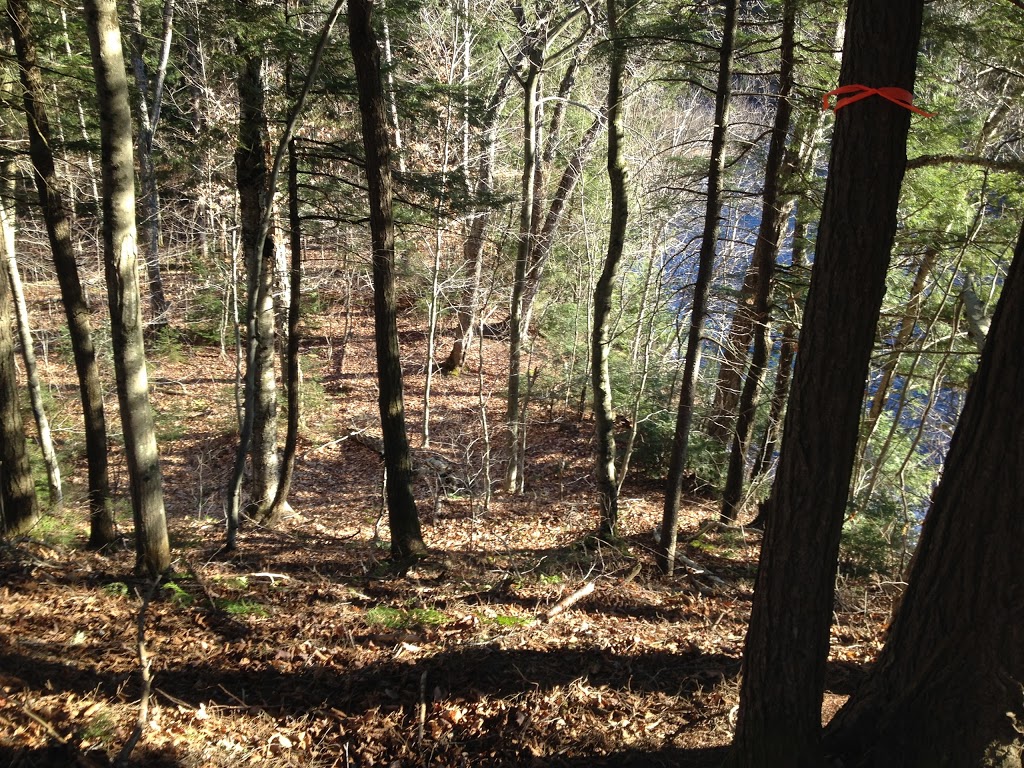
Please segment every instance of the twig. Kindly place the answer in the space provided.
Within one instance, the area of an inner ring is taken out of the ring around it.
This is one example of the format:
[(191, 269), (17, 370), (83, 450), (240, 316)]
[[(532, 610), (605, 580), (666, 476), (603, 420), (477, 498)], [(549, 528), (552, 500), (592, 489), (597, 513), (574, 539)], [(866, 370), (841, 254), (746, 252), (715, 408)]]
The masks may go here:
[(127, 765), (131, 754), (141, 737), (145, 726), (148, 721), (148, 713), (152, 684), (152, 658), (146, 649), (146, 616), (148, 607), (161, 580), (162, 576), (157, 576), (152, 582), (142, 599), (142, 604), (139, 610), (137, 620), (137, 652), (139, 661), (142, 686), (137, 723), (131, 735), (120, 751), (114, 762), (118, 767)]
[(420, 678), (418, 712), (417, 739), (417, 746), (421, 746), (424, 737), (426, 710), (426, 687), (428, 670), (424, 669)]
[(595, 580), (590, 580), (574, 592), (564, 598), (538, 617), (541, 621), (548, 622), (561, 613), (594, 591), (596, 584)]
[(709, 581), (718, 586), (726, 586), (727, 582), (711, 573), (700, 564), (680, 553), (676, 553), (676, 557), (677, 561), (692, 571), (692, 575), (698, 575), (702, 576)]

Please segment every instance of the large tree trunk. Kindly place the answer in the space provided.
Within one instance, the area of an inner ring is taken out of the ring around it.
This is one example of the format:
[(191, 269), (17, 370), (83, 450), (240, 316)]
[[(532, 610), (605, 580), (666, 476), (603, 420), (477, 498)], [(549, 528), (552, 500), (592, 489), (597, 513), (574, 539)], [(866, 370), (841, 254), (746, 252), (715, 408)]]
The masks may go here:
[(18, 58), (23, 92), (23, 103), (27, 118), (30, 154), (36, 187), (43, 215), (69, 329), (83, 412), (88, 472), (88, 496), (90, 520), (89, 547), (102, 548), (115, 540), (113, 509), (108, 476), (108, 456), (102, 391), (92, 334), (90, 312), (80, 280), (71, 239), (71, 221), (68, 208), (60, 191), (63, 187), (57, 177), (45, 104), (42, 75), (37, 58), (27, 0), (8, 0), (7, 12)]
[(618, 484), (616, 478), (616, 456), (611, 378), (609, 369), (610, 337), (610, 318), (615, 276), (624, 251), (629, 212), (627, 171), (623, 155), (622, 79), (626, 62), (625, 43), (618, 34), (618, 10), (616, 0), (607, 0), (608, 32), (612, 45), (607, 102), (608, 116), (608, 154), (607, 165), (611, 194), (611, 218), (607, 253), (602, 273), (594, 290), (594, 322), (592, 336), (591, 372), (595, 418), (596, 464), (600, 502), (600, 535), (607, 538), (615, 537), (618, 517)]
[(716, 98), (715, 119), (709, 164), (706, 211), (691, 313), (691, 323), (688, 336), (670, 464), (667, 478), (658, 561), (661, 568), (667, 575), (673, 572), (683, 479), (688, 457), (689, 434), (693, 415), (696, 386), (700, 367), (701, 341), (721, 222), (722, 192), (732, 81), (732, 66), (739, 0), (726, 0), (723, 21), (723, 39), (721, 43)]
[(20, 407), (15, 361), (14, 324), (14, 310), (10, 287), (5, 275), (0, 271), (0, 537), (13, 537), (27, 532), (38, 519), (39, 512)]
[[(837, 111), (831, 160), (811, 282), (778, 467), (767, 518), (744, 659), (739, 719), (728, 766), (820, 766), (821, 709), (839, 542), (856, 445), (866, 376), (885, 284), (906, 157), (910, 112), (876, 95)], [(880, 84), (912, 91), (924, 0), (850, 0), (840, 84)]]
[(1019, 353), (1024, 346), (1024, 227), (1021, 233), (978, 369), (966, 399), (908, 577), (909, 584), (892, 623), (882, 652), (863, 683), (828, 727), (826, 741), (827, 752), (842, 757), (844, 766), (900, 768), (973, 768), (977, 766), (1020, 767), (1024, 735), (1024, 568), (1020, 562), (1024, 544), (1024, 372)]
[(162, 482), (153, 411), (149, 399), (139, 284), (135, 218), (134, 171), (128, 85), (114, 0), (86, 0), (85, 7), (100, 118), (103, 192), (103, 228), (104, 256), (115, 370), (135, 526), (137, 568), (155, 577), (170, 568), (170, 554), (162, 492)]
[(394, 264), (395, 256), (392, 205), (391, 152), (380, 64), (380, 51), (371, 20), (373, 0), (348, 0), (350, 43), (356, 72), (366, 163), (373, 259), (374, 309), (379, 405), (383, 435), (387, 501), (392, 539), (391, 550), (394, 557), (404, 558), (425, 552), (411, 481), (411, 458), (404, 417), (403, 384), (397, 327)]
[[(787, 200), (780, 190), (783, 173), (783, 163), (792, 110), (790, 99), (793, 83), (796, 0), (787, 0), (784, 4), (781, 45), (780, 77), (776, 111), (765, 169), (760, 226), (752, 260), (756, 286), (750, 328), (753, 339), (753, 353), (739, 401), (738, 417), (733, 438), (726, 482), (723, 493), (722, 519), (727, 522), (735, 520), (741, 503), (747, 466), (747, 456), (757, 403), (770, 352), (769, 329), (771, 292), (775, 261), (778, 253), (785, 215), (791, 209), (791, 198)], [(736, 314), (747, 314), (738, 310)]]

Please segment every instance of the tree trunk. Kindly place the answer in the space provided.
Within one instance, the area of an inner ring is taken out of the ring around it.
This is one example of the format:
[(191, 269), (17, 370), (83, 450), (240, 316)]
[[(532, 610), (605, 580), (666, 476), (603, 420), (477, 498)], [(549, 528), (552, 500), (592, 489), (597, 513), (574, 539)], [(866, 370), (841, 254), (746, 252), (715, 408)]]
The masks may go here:
[(405, 558), (425, 553), (411, 481), (411, 458), (404, 417), (403, 380), (398, 341), (394, 265), (394, 224), (392, 210), (391, 149), (388, 131), (387, 112), (380, 66), (380, 51), (371, 19), (373, 0), (348, 0), (348, 18), (351, 49), (355, 66), (361, 118), (369, 201), (373, 262), (374, 310), (379, 405), (383, 435), (387, 501), (392, 539), (391, 550), (394, 558)]
[(296, 142), (293, 138), (289, 143), (288, 154), (288, 199), (290, 234), (289, 302), (286, 357), (287, 395), (288, 402), (286, 439), (281, 460), (281, 474), (274, 500), (264, 521), (268, 525), (277, 525), (289, 509), (288, 498), (293, 476), (298, 435), (301, 419), (300, 404), (301, 372), (299, 358), (300, 333), (299, 335), (302, 266), (301, 249), (302, 243), (298, 185), (298, 163)]
[(2, 230), (2, 244), (0, 256), (4, 261), (4, 270), (9, 287), (21, 346), (22, 358), (41, 452), (47, 472), (49, 500), (52, 507), (59, 507), (63, 500), (60, 470), (52, 439), (52, 435), (43, 401), (32, 337), (29, 317), (15, 251), (15, 228), (13, 207), (9, 208), (7, 202), (14, 200), (15, 181), (14, 162), (5, 159), (0, 165), (0, 226)]
[(500, 110), (506, 99), (506, 93), (513, 74), (510, 69), (498, 82), (488, 104), (483, 135), (480, 141), (480, 157), (477, 174), (474, 209), (470, 217), (469, 231), (463, 245), (463, 268), (468, 276), (468, 284), (463, 293), (458, 310), (458, 328), (456, 338), (448, 357), (441, 367), (445, 372), (454, 373), (461, 368), (472, 342), (474, 329), (477, 323), (480, 284), (483, 264), (484, 236), (491, 214), (491, 202), (488, 198), (493, 194), (493, 180)]
[(510, 359), (508, 379), (506, 417), (508, 462), (504, 478), (505, 492), (514, 493), (518, 486), (523, 468), (519, 465), (519, 444), (522, 427), (520, 409), (521, 362), (525, 331), (523, 324), (524, 297), (533, 229), (532, 219), (534, 199), (537, 133), (536, 118), (540, 72), (543, 63), (541, 43), (535, 42), (528, 53), (527, 73), (522, 82), (524, 91), (522, 140), (522, 176), (520, 204), (519, 233), (510, 315)]
[(71, 237), (71, 221), (68, 208), (60, 191), (62, 187), (56, 173), (48, 117), (44, 104), (42, 74), (38, 63), (27, 0), (8, 0), (7, 12), (18, 58), (34, 179), (43, 215), (69, 329), (83, 412), (88, 472), (88, 498), (90, 521), (89, 547), (101, 548), (115, 540), (113, 508), (108, 475), (107, 439), (102, 391), (91, 327), (90, 312), (80, 280)]
[(149, 77), (143, 57), (146, 39), (142, 27), (141, 0), (128, 0), (128, 15), (131, 32), (129, 36), (131, 64), (135, 82), (136, 106), (135, 112), (138, 128), (138, 153), (140, 184), (143, 191), (145, 213), (142, 219), (144, 250), (150, 296), (151, 325), (154, 330), (164, 329), (169, 323), (169, 305), (165, 295), (159, 261), (160, 231), (160, 211), (159, 192), (154, 161), (154, 139), (160, 112), (163, 85), (173, 30), (172, 24), (175, 0), (164, 0), (164, 25), (160, 64), (157, 74), (157, 83), (154, 93), (150, 94)]
[(1019, 768), (1024, 740), (1024, 702), (1021, 697), (1024, 671), (1024, 575), (1019, 557), (1024, 545), (1024, 408), (1024, 370), (1019, 361), (1024, 344), (1024, 231), (1023, 227), (977, 372), (967, 396), (909, 573), (907, 589), (893, 620), (884, 647), (866, 679), (829, 726), (826, 735), (826, 750), (851, 768), (877, 766), (900, 768), (997, 766)]
[(607, 165), (611, 194), (611, 217), (607, 254), (603, 270), (594, 291), (594, 320), (592, 338), (591, 373), (595, 419), (596, 463), (600, 509), (600, 536), (611, 539), (615, 537), (618, 517), (618, 484), (616, 478), (616, 454), (612, 392), (609, 357), (611, 343), (609, 323), (615, 276), (623, 255), (629, 214), (628, 179), (623, 153), (622, 79), (626, 63), (625, 44), (618, 34), (619, 13), (616, 0), (607, 0), (608, 32), (612, 47), (608, 92), (608, 152)]
[(270, 147), (265, 114), (265, 62), (262, 56), (248, 53), (238, 77), (239, 113), (239, 141), (235, 157), (244, 259), (247, 271), (248, 308), (251, 316), (246, 319), (255, 347), (252, 361), (254, 375), (246, 378), (246, 387), (252, 389), (244, 395), (246, 407), (252, 409), (252, 434), (250, 448), (252, 464), (252, 517), (263, 521), (275, 497), (279, 476), (277, 445), (277, 399), (275, 369), (275, 317), (272, 294), (275, 248), (274, 238), (268, 235), (260, 243), (262, 222), (267, 215), (267, 191)]
[[(47, 474), (49, 499), (51, 506), (59, 507), (63, 499), (60, 470), (53, 444), (49, 423), (43, 402), (36, 361), (29, 317), (16, 256), (16, 226), (15, 217), (16, 169), (13, 155), (0, 159), (0, 256), (3, 260), (6, 277), (9, 283), (32, 408), (37, 430), (38, 439)], [(0, 95), (5, 103), (10, 103), (15, 97), (16, 79), (10, 70), (5, 70), (0, 78)], [(3, 140), (12, 142), (15, 138), (8, 129), (8, 122), (4, 127)]]
[(700, 346), (721, 221), (721, 201), (728, 127), (734, 45), (739, 0), (726, 0), (723, 21), (723, 37), (720, 53), (716, 98), (715, 119), (709, 164), (706, 211), (697, 274), (692, 303), (691, 315), (673, 444), (667, 480), (658, 561), (663, 572), (671, 574), (674, 567), (679, 511), (681, 502), (683, 477), (688, 457), (688, 445), (701, 353)]
[[(838, 111), (816, 253), (779, 463), (766, 523), (744, 658), (740, 708), (734, 744), (726, 765), (731, 766), (821, 766), (820, 720), (839, 541), (855, 452), (866, 376), (885, 284), (906, 157), (910, 112), (876, 95)], [(840, 84), (882, 84), (912, 91), (924, 0), (850, 0)]]
[(0, 274), (0, 537), (9, 538), (26, 533), (37, 521), (39, 512), (20, 408), (13, 329), (15, 324), (13, 303), (9, 284), (5, 274)]
[(769, 332), (771, 292), (775, 261), (778, 253), (785, 215), (791, 207), (791, 200), (785, 199), (780, 190), (783, 172), (783, 163), (792, 110), (790, 99), (793, 83), (796, 0), (788, 0), (784, 3), (781, 45), (780, 77), (776, 111), (766, 164), (760, 226), (752, 260), (756, 286), (751, 317), (752, 322), (753, 352), (738, 405), (738, 417), (732, 443), (727, 477), (723, 493), (722, 520), (729, 523), (735, 520), (740, 507), (747, 467), (747, 456), (760, 388), (768, 362), (770, 347)]
[(114, 0), (85, 0), (85, 11), (97, 91), (101, 136), (103, 196), (103, 241), (115, 371), (135, 524), (137, 568), (155, 577), (169, 569), (170, 555), (162, 491), (162, 481), (153, 413), (149, 398), (139, 286), (135, 220), (134, 167), (132, 152), (132, 130), (128, 86)]

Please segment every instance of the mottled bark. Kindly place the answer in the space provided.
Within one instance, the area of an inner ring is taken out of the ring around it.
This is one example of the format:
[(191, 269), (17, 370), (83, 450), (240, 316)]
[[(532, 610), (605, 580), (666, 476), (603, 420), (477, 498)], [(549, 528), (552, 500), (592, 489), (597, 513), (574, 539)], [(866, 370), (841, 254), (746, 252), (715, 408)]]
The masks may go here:
[(15, 325), (14, 308), (9, 284), (5, 274), (0, 273), (0, 537), (9, 538), (25, 533), (35, 524), (39, 514), (23, 422), (21, 417), (13, 329)]
[(114, 363), (134, 519), (137, 563), (136, 567), (154, 577), (165, 572), (171, 565), (154, 416), (149, 397), (139, 285), (135, 219), (134, 167), (132, 147), (132, 129), (128, 85), (114, 0), (86, 0), (85, 9), (100, 116), (103, 200), (103, 245)]
[(71, 238), (71, 218), (69, 209), (60, 190), (64, 188), (57, 176), (53, 154), (48, 116), (45, 108), (44, 85), (35, 46), (27, 0), (8, 0), (7, 12), (18, 58), (33, 174), (55, 267), (68, 326), (82, 406), (86, 448), (90, 526), (89, 547), (102, 548), (115, 540), (113, 509), (108, 474), (107, 439), (102, 391), (93, 339), (89, 309), (80, 279)]
[(614, 538), (618, 519), (618, 484), (616, 476), (616, 453), (611, 375), (609, 365), (610, 345), (610, 319), (615, 277), (623, 255), (629, 215), (628, 178), (622, 145), (624, 140), (622, 84), (626, 62), (625, 44), (618, 31), (619, 11), (616, 0), (607, 0), (608, 32), (612, 49), (607, 100), (608, 128), (608, 152), (607, 165), (611, 194), (611, 217), (607, 252), (602, 272), (593, 292), (594, 320), (592, 335), (591, 372), (595, 421), (596, 463), (600, 511), (599, 533), (603, 538)]
[(277, 400), (275, 366), (275, 316), (273, 302), (273, 287), (275, 244), (273, 237), (267, 235), (261, 240), (261, 226), (268, 213), (267, 187), (269, 182), (270, 150), (265, 110), (265, 58), (260, 55), (246, 52), (238, 78), (239, 111), (238, 144), (235, 155), (236, 183), (238, 190), (243, 252), (247, 273), (247, 327), (252, 335), (248, 342), (254, 343), (251, 362), (255, 374), (246, 377), (245, 407), (251, 410), (252, 434), (249, 449), (252, 466), (251, 489), (251, 515), (262, 521), (275, 498), (279, 476), (277, 444)]

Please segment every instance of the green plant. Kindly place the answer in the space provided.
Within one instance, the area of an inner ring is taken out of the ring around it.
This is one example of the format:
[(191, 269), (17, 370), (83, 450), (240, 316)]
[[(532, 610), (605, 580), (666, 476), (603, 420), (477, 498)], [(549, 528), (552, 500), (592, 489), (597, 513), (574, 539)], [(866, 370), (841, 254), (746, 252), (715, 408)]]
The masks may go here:
[(109, 713), (105, 711), (99, 711), (87, 719), (77, 733), (81, 741), (97, 743), (107, 745), (114, 742), (117, 734), (117, 723), (115, 718)]
[(174, 581), (169, 581), (162, 586), (162, 590), (167, 593), (170, 600), (178, 607), (185, 607), (191, 605), (194, 601), (193, 596), (186, 591)]
[(447, 622), (447, 617), (441, 612), (433, 609), (419, 608), (406, 609), (383, 606), (376, 606), (367, 611), (364, 617), (366, 624), (372, 627), (376, 626), (391, 629), (407, 629), (419, 626), (437, 626)]
[(255, 601), (248, 599), (232, 600), (228, 599), (224, 599), (217, 602), (218, 607), (229, 615), (236, 616), (253, 616), (264, 617), (269, 616), (269, 613), (263, 605)]
[(123, 582), (111, 582), (102, 587), (103, 592), (113, 597), (127, 597), (129, 593), (129, 588), (127, 584)]

